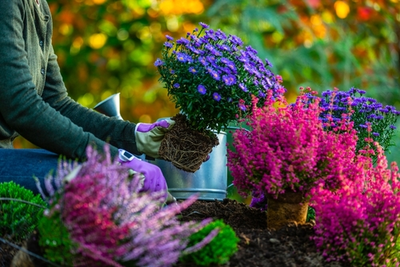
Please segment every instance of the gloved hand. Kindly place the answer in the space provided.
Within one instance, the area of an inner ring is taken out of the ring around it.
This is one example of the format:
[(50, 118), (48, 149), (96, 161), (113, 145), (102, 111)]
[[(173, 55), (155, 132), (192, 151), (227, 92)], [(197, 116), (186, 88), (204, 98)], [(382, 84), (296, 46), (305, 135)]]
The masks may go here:
[(170, 119), (164, 119), (166, 120), (161, 120), (151, 124), (149, 123), (139, 123), (136, 125), (135, 132), (136, 143), (138, 151), (148, 156), (155, 158), (160, 158), (158, 153), (162, 139), (164, 138), (164, 134), (174, 125), (175, 121)]
[(123, 165), (128, 167), (134, 171), (143, 175), (144, 177), (143, 186), (140, 192), (159, 192), (161, 191), (166, 193), (164, 199), (167, 199), (168, 194), (167, 189), (167, 184), (161, 170), (157, 165), (151, 164), (136, 157), (132, 154), (122, 149), (119, 149), (119, 162)]

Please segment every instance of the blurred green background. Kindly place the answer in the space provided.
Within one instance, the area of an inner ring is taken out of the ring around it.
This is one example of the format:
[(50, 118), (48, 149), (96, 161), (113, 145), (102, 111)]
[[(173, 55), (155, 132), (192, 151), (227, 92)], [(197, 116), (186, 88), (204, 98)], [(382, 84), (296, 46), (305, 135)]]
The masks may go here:
[[(213, 28), (241, 37), (246, 45), (250, 45), (258, 51), (261, 59), (267, 58), (272, 62), (274, 73), (282, 75), (289, 100), (294, 100), (300, 86), (308, 86), (320, 92), (335, 87), (345, 91), (353, 86), (367, 91), (367, 96), (376, 97), (381, 103), (393, 105), (400, 109), (400, 0), (353, 0), (345, 1), (323, 0), (126, 0), (119, 1), (102, 0), (48, 0), (53, 16), (54, 32), (53, 43), (67, 88), (71, 97), (86, 107), (92, 108), (100, 101), (115, 93), (121, 92), (121, 114), (124, 119), (134, 122), (152, 122), (161, 117), (172, 116), (177, 112), (158, 80), (159, 76), (153, 64), (160, 55), (166, 34), (178, 39), (198, 26), (199, 22), (207, 23)], [(400, 134), (394, 140), (396, 145), (388, 156), (389, 161), (400, 161)], [(34, 146), (22, 138), (17, 138), (15, 147), (29, 147)]]

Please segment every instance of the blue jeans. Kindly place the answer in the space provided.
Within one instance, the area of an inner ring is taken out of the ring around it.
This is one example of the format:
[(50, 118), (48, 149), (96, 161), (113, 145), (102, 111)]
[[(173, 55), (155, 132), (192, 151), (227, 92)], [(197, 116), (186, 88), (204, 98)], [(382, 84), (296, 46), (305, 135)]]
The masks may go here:
[(48, 175), (51, 170), (56, 171), (59, 159), (59, 155), (56, 154), (43, 149), (0, 149), (0, 183), (12, 181), (34, 192), (34, 194), (39, 194), (34, 177), (34, 176), (39, 179), (43, 190), (46, 193), (43, 181), (46, 176)]

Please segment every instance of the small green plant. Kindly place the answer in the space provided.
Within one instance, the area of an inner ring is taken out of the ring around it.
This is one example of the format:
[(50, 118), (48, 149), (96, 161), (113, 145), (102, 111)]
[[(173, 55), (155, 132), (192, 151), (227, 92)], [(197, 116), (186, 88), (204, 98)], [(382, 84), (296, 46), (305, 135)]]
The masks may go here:
[(237, 250), (237, 244), (239, 241), (234, 231), (230, 226), (225, 224), (222, 220), (217, 220), (210, 223), (199, 231), (191, 235), (189, 239), (190, 240), (188, 245), (189, 247), (194, 246), (199, 243), (212, 233), (213, 230), (218, 230), (218, 232), (211, 242), (199, 250), (192, 253), (183, 255), (180, 259), (180, 261), (190, 263), (194, 263), (198, 265), (206, 266), (212, 264), (223, 264), (227, 262), (230, 258)]
[(60, 213), (58, 212), (54, 212), (50, 215), (47, 210), (45, 214), (40, 220), (38, 225), (39, 237), (39, 244), (42, 249), (44, 253), (45, 258), (55, 263), (57, 263), (63, 266), (72, 266), (73, 264), (74, 255), (71, 252), (75, 245), (76, 248), (75, 243), (70, 239), (70, 235), (67, 229), (61, 220)]
[(313, 207), (309, 206), (308, 208), (307, 219), (306, 217), (306, 222), (311, 222), (309, 221), (314, 220), (315, 222), (316, 214), (315, 209)]
[(47, 205), (40, 195), (34, 195), (32, 191), (24, 188), (11, 181), (11, 182), (0, 183), (0, 233), (3, 235), (12, 235), (15, 240), (22, 240), (27, 238), (34, 230), (43, 214), (43, 210)]

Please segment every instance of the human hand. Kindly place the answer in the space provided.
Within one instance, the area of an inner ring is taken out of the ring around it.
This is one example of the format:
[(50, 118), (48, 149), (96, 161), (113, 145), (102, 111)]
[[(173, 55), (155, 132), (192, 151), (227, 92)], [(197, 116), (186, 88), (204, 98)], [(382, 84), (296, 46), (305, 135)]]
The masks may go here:
[(160, 158), (158, 153), (160, 146), (161, 142), (163, 139), (166, 132), (171, 129), (175, 122), (170, 119), (164, 119), (166, 120), (161, 120), (154, 123), (139, 123), (136, 125), (135, 132), (136, 143), (138, 151), (148, 156), (155, 158)]
[(165, 192), (164, 200), (168, 198), (168, 188), (165, 179), (161, 170), (158, 166), (154, 165), (135, 157), (134, 155), (122, 149), (119, 149), (119, 162), (123, 165), (144, 176), (143, 186), (139, 192)]

